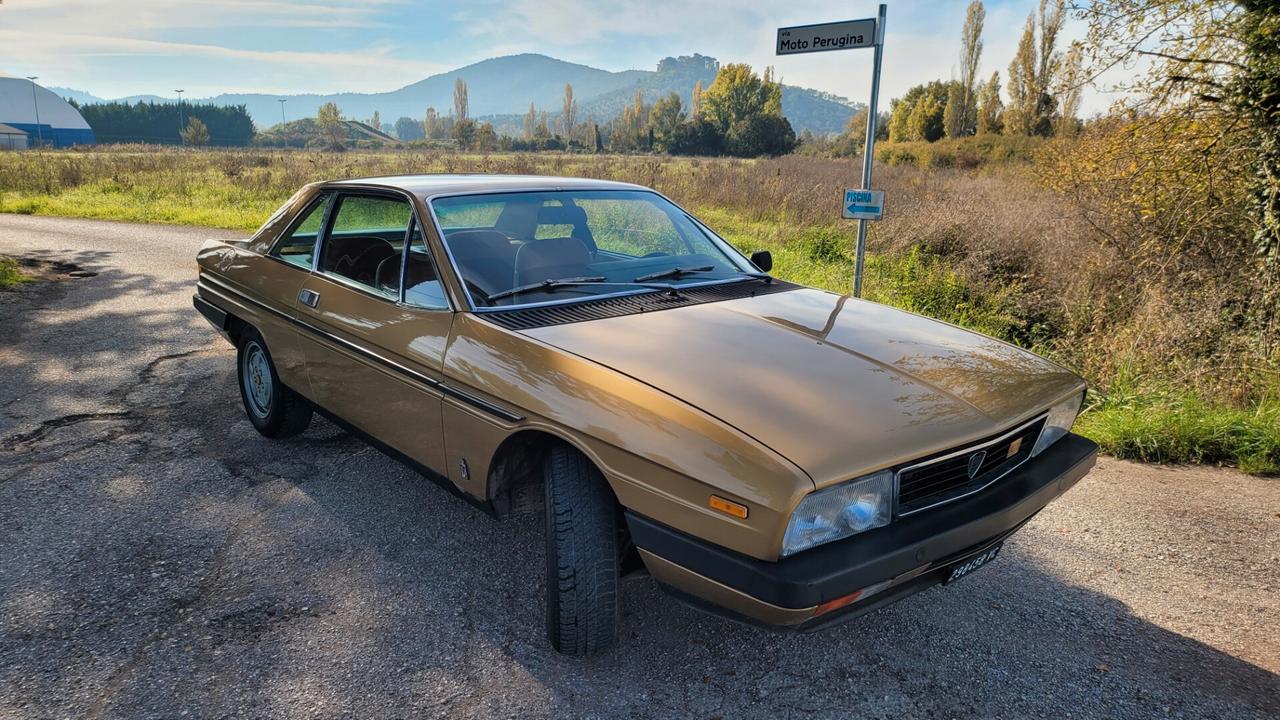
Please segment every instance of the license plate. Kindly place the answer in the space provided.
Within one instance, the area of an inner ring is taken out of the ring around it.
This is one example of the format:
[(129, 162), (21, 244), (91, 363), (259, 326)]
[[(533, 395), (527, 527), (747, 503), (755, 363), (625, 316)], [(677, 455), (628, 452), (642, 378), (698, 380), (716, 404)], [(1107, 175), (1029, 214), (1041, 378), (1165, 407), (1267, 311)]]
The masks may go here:
[(952, 566), (943, 584), (948, 584), (968, 575), (987, 564), (996, 557), (1003, 543), (998, 543), (975, 555)]

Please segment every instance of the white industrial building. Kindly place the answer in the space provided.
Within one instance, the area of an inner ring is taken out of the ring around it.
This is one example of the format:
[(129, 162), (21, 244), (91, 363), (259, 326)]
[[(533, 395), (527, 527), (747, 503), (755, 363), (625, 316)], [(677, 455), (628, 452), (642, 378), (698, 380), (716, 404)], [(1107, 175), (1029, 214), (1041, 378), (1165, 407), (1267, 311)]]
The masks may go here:
[[(56, 94), (26, 79), (0, 73), (0, 149), (19, 149), (40, 145), (58, 147), (94, 144), (95, 138), (92, 130), (77, 110)], [(18, 134), (25, 134), (21, 140)]]

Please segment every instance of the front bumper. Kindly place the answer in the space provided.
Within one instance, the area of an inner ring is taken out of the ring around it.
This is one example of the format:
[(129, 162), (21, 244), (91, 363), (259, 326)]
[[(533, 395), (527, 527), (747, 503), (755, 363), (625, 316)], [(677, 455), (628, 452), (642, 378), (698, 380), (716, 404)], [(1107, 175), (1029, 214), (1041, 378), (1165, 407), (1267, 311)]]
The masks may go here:
[[(899, 520), (885, 527), (815, 548), (776, 562), (767, 562), (725, 549), (630, 512), (626, 515), (631, 537), (652, 575), (673, 594), (709, 610), (752, 623), (805, 631), (823, 627), (870, 611), (942, 581), (950, 566), (982, 551), (1016, 531), (1047, 504), (1078, 482), (1095, 465), (1097, 444), (1071, 433), (988, 489), (967, 498)], [(881, 589), (830, 611), (821, 606), (875, 586)]]

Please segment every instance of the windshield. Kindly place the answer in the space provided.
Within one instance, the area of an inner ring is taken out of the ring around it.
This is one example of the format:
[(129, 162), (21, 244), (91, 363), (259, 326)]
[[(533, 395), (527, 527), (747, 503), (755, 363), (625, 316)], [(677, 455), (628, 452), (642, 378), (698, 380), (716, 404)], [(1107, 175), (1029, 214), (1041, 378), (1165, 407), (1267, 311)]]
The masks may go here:
[(679, 208), (653, 192), (597, 190), (485, 194), (437, 198), (431, 203), (456, 267), (477, 307), (503, 307), (583, 298), (621, 292), (651, 292), (663, 287), (741, 279), (758, 273), (741, 255), (704, 230)]

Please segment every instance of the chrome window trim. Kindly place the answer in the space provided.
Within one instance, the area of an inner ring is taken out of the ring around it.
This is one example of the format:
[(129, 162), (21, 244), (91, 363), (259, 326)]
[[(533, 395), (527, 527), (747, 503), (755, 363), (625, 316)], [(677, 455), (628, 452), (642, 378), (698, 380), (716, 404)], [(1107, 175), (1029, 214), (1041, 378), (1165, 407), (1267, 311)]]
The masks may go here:
[(309, 211), (318, 205), (323, 205), (320, 221), (312, 251), (312, 266), (314, 266), (317, 257), (316, 253), (327, 224), (332, 194), (321, 188), (312, 198), (308, 199), (303, 208), (295, 215), (281, 232), (276, 235), (264, 256), (283, 262), (302, 270), (311, 270), (284, 259), (278, 252), (283, 241), (294, 233), (309, 215)]
[[(610, 192), (649, 193), (666, 201), (682, 213), (694, 220), (694, 224), (705, 230), (709, 230), (685, 209), (658, 191), (641, 186), (630, 187), (566, 188), (562, 186), (548, 186), (514, 190), (510, 189), (485, 189), (428, 194), (422, 199), (446, 254), (452, 271), (457, 278), (467, 301), (469, 311), (481, 313), (568, 304), (587, 300), (647, 293), (656, 291), (645, 289), (624, 291), (616, 293), (598, 294), (585, 297), (497, 307), (478, 306), (455, 259), (443, 228), (439, 221), (433, 202), (441, 198), (553, 192)], [(735, 262), (744, 273), (754, 271), (749, 260), (743, 254), (714, 232), (709, 232), (708, 240)], [(738, 281), (743, 278), (734, 278), (720, 282)], [(678, 287), (696, 287), (693, 283)]]
[(900, 468), (894, 472), (893, 497), (895, 517), (906, 517), (932, 508), (951, 503), (981, 492), (1012, 472), (1032, 458), (1030, 454), (1017, 463), (979, 487), (963, 494), (940, 501), (924, 507), (916, 508), (906, 512), (897, 512), (900, 490), (901, 473), (929, 466), (991, 447), (1023, 431), (1037, 423), (1047, 419), (1049, 412), (1044, 412), (993, 439), (981, 443), (970, 445), (937, 457)]
[[(384, 301), (405, 309), (427, 312), (452, 312), (457, 309), (446, 290), (445, 295), (447, 307), (439, 308), (428, 308), (404, 302), (404, 284), (409, 236), (415, 223), (423, 227), (414, 194), (406, 190), (387, 186), (355, 186), (339, 184), (324, 184), (319, 191), (328, 194), (326, 214), (323, 220), (321, 235), (317, 239), (311, 269), (295, 266), (309, 274), (331, 280), (376, 299)], [(411, 211), (411, 220), (406, 228), (405, 243), (401, 253), (400, 288), (395, 295), (382, 294), (367, 286), (319, 268), (319, 258), (323, 243), (327, 242), (333, 221), (335, 210), (340, 208), (341, 198), (348, 195), (382, 197), (393, 197), (407, 202)], [(440, 267), (430, 249), (424, 232), (424, 245), (438, 277)]]

